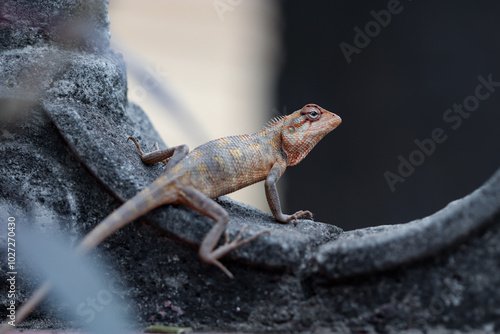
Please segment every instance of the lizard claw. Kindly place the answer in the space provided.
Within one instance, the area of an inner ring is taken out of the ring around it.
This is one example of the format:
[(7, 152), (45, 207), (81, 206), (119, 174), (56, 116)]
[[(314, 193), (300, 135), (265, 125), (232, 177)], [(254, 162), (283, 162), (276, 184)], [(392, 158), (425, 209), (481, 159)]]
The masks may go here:
[(231, 279), (235, 278), (234, 277), (234, 276), (222, 263), (215, 259), (210, 263), (215, 265), (220, 269)]
[(226, 240), (224, 244), (216, 249), (215, 249), (213, 253), (223, 252), (222, 256), (228, 252), (252, 241), (264, 234), (269, 234), (270, 232), (266, 230), (258, 233), (250, 237), (243, 239), (243, 233), (248, 229), (248, 225), (244, 225), (235, 238), (231, 242), (230, 240), (228, 231), (226, 230), (225, 237), (226, 235)]
[[(236, 246), (238, 247), (244, 244), (245, 243), (241, 243), (240, 245), (240, 241), (242, 238), (243, 234), (248, 228), (248, 226), (246, 225), (244, 225), (235, 238), (230, 244), (238, 245)], [(248, 242), (252, 240), (247, 241)]]
[(297, 221), (298, 219), (302, 219), (313, 220), (313, 215), (310, 211), (306, 210), (299, 210), (292, 215), (290, 216), (290, 220), (288, 221), (293, 221), (295, 227), (298, 223)]
[(225, 235), (225, 243), (212, 251), (211, 253), (205, 255), (200, 252), (200, 257), (204, 262), (215, 265), (220, 269), (230, 278), (234, 277), (228, 269), (221, 263), (218, 260), (229, 252), (256, 239), (264, 234), (269, 234), (269, 231), (262, 231), (250, 237), (243, 239), (243, 233), (248, 229), (248, 225), (244, 225), (235, 238), (231, 242), (227, 229)]
[(132, 136), (128, 138), (127, 141), (130, 140), (132, 140), (137, 148), (138, 152), (140, 153), (141, 157), (145, 154), (144, 153), (141, 149), (139, 144), (135, 137), (132, 137)]

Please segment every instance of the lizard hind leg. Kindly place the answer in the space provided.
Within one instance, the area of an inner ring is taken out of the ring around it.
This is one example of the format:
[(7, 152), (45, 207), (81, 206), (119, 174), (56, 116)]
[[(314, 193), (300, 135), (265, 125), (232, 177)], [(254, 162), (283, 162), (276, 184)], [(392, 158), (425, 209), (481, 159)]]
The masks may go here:
[(218, 260), (231, 251), (260, 237), (263, 234), (270, 232), (264, 231), (243, 240), (243, 232), (248, 228), (245, 226), (232, 242), (226, 232), (226, 241), (222, 246), (216, 247), (219, 241), (226, 228), (229, 221), (229, 216), (226, 210), (212, 199), (193, 187), (184, 187), (180, 190), (180, 194), (179, 202), (186, 205), (202, 214), (215, 220), (215, 225), (209, 231), (204, 238), (200, 246), (199, 255), (202, 261), (206, 263), (215, 265), (225, 273), (230, 278), (234, 278), (233, 274)]

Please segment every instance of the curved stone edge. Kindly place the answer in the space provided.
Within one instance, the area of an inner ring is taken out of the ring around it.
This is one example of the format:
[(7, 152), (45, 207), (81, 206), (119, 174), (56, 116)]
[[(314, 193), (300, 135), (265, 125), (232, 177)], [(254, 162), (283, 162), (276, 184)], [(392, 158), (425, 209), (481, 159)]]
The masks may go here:
[(461, 199), (451, 202), (443, 209), (430, 216), (404, 224), (388, 226), (381, 226), (350, 231), (341, 235), (335, 240), (319, 247), (317, 254), (314, 256), (315, 270), (331, 278), (339, 279), (391, 269), (435, 254), (468, 238), (475, 232), (487, 227), (500, 212), (500, 170), (498, 170), (485, 184), (470, 194)]
[[(224, 196), (217, 200), (228, 212), (230, 216), (230, 221), (227, 228), (232, 239), (246, 226), (247, 230), (243, 235), (243, 239), (263, 231), (269, 231), (269, 235), (264, 235), (250, 243), (231, 252), (225, 258), (240, 260), (254, 265), (278, 269), (284, 269), (293, 267), (297, 269), (303, 266), (320, 245), (337, 238), (343, 231), (336, 226), (313, 221), (299, 220), (297, 226), (290, 224), (278, 224), (273, 217), (257, 209)], [(199, 245), (213, 224), (212, 220), (183, 206), (173, 208), (168, 206), (153, 211), (145, 216), (149, 222), (171, 233), (189, 243)]]

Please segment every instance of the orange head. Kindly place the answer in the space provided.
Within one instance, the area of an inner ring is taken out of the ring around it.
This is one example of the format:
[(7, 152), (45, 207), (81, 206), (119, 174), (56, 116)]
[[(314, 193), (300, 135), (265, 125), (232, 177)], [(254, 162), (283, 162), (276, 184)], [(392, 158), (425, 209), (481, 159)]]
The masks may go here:
[(302, 108), (283, 118), (281, 131), (282, 147), (287, 157), (287, 165), (292, 166), (298, 164), (313, 148), (324, 136), (336, 128), (341, 122), (341, 118), (337, 115), (328, 111), (317, 105), (313, 104), (307, 104)]

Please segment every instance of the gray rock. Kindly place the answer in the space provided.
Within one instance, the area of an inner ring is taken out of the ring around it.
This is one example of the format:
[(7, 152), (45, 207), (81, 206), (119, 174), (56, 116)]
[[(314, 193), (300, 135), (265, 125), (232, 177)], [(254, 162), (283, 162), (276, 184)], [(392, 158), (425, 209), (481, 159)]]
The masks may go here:
[(58, 0), (54, 1), (50, 0), (31, 1), (27, 0), (4, 0), (0, 5), (0, 12), (2, 19), (0, 23), (0, 50), (6, 50), (31, 46), (55, 46), (59, 48), (75, 49), (82, 52), (98, 52), (105, 51), (109, 46), (109, 19), (107, 15), (108, 2), (100, 0), (82, 0), (70, 1)]
[[(317, 222), (300, 221), (298, 226), (277, 224), (272, 217), (246, 205), (224, 198), (218, 200), (232, 217), (228, 229), (233, 236), (245, 225), (249, 226), (246, 236), (268, 229), (271, 233), (231, 253), (224, 262), (237, 278), (229, 280), (216, 268), (201, 263), (197, 256), (197, 246), (212, 225), (211, 220), (183, 206), (168, 206), (157, 209), (114, 234), (89, 256), (91, 260), (102, 264), (98, 271), (111, 286), (87, 294), (90, 298), (106, 291), (118, 302), (117, 313), (130, 314), (138, 329), (152, 323), (194, 327), (203, 330), (278, 331), (392, 333), (438, 333), (493, 332), (499, 329), (500, 297), (497, 287), (500, 283), (500, 247), (497, 241), (500, 236), (500, 170), (480, 189), (431, 216), (406, 224), (376, 227), (343, 233), (338, 227)], [(161, 174), (161, 165), (143, 165), (133, 145), (125, 139), (135, 135), (146, 148), (156, 141), (163, 145), (157, 133), (141, 109), (127, 100), (125, 67), (122, 57), (109, 50), (107, 8), (106, 1), (83, 2), (41, 1), (36, 3), (8, 1), (1, 4), (2, 16), (9, 18), (0, 22), (0, 82), (7, 83), (0, 86), (0, 220), (16, 217), (18, 243), (29, 230), (39, 231), (38, 240), (24, 249), (15, 267), (19, 270), (15, 302), (19, 305), (45, 279), (29, 262), (42, 262), (45, 252), (30, 253), (30, 249), (56, 235), (66, 240), (74, 247), (89, 230), (117, 207)], [(78, 306), (87, 301), (71, 306), (67, 300), (51, 295), (21, 327), (30, 329), (72, 328), (88, 321)], [(61, 17), (70, 17), (85, 26), (71, 37), (62, 29), (54, 29)], [(67, 269), (61, 261), (59, 268), (51, 270), (62, 277)], [(85, 279), (71, 278), (75, 288), (86, 285)], [(62, 314), (64, 310), (77, 315), (71, 322)], [(0, 301), (5, 306), (10, 301), (2, 289)], [(1, 232), (0, 247), (6, 250), (6, 235)], [(7, 256), (1, 256), (0, 266), (5, 269)], [(8, 315), (3, 306), (0, 316)], [(5, 282), (6, 274), (1, 272), (1, 280)]]
[(320, 247), (315, 259), (321, 271), (332, 278), (341, 278), (374, 272), (380, 270), (389, 269), (434, 255), (466, 239), (478, 231), (483, 230), (493, 223), (492, 218), (500, 213), (500, 171), (495, 174), (479, 189), (467, 196), (451, 203), (444, 209), (428, 217), (405, 224), (373, 227), (344, 233), (337, 239)]

